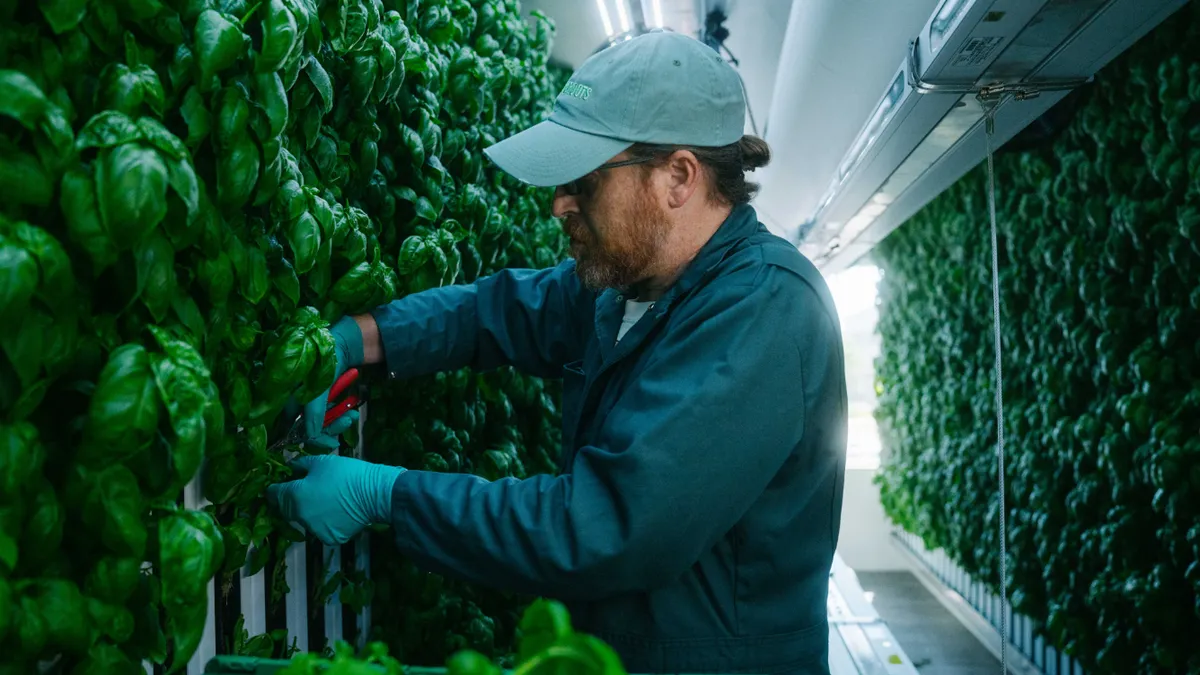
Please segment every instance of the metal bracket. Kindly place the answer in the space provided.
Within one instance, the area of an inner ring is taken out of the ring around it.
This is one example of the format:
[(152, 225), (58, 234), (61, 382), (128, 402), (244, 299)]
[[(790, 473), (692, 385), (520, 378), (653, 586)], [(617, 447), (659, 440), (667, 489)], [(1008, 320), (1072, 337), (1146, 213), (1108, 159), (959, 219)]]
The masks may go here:
[(1051, 91), (1065, 91), (1077, 88), (1090, 82), (1092, 78), (1051, 81), (1024, 81), (1012, 83), (997, 83), (986, 85), (977, 85), (973, 83), (942, 83), (925, 81), (920, 78), (917, 54), (917, 40), (913, 39), (909, 44), (906, 70), (908, 84), (919, 94), (975, 94), (980, 101), (997, 101), (1006, 96), (1011, 96), (1014, 100), (1023, 101), (1038, 97), (1041, 93)]

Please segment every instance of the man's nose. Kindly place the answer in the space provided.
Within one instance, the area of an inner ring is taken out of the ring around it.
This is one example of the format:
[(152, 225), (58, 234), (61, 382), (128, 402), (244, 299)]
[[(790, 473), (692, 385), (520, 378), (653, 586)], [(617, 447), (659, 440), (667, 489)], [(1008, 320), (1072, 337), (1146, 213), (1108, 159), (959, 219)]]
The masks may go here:
[(563, 186), (558, 186), (555, 191), (552, 206), (552, 212), (555, 217), (561, 219), (570, 214), (579, 212), (578, 201), (576, 197), (567, 194)]

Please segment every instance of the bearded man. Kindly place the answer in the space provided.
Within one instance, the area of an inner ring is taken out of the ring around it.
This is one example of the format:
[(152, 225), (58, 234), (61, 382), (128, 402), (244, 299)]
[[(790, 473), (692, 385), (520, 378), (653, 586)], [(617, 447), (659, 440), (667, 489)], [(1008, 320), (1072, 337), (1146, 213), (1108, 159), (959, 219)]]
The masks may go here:
[[(334, 455), (306, 457), (295, 463), (306, 477), (271, 487), (269, 495), (287, 517), (330, 545), (347, 541), (371, 523), (390, 524), (398, 550), (427, 570), (506, 591), (555, 598), (567, 605), (576, 628), (609, 642), (631, 673), (828, 673), (826, 602), (829, 572), (839, 533), (848, 410), (840, 327), (829, 291), (816, 268), (789, 243), (768, 233), (749, 204), (755, 188), (744, 174), (767, 163), (770, 154), (764, 141), (744, 134), (745, 102), (739, 76), (715, 51), (686, 36), (660, 31), (607, 47), (582, 65), (559, 96), (549, 119), (486, 150), (498, 167), (525, 183), (556, 188), (553, 209), (570, 239), (571, 260), (545, 270), (505, 270), (471, 284), (432, 289), (335, 323), (339, 375), (350, 367), (381, 363), (394, 379), (468, 367), (483, 371), (509, 365), (538, 377), (563, 379), (561, 460), (558, 474), (488, 481), (472, 475), (407, 470)], [(305, 407), (311, 442), (335, 446), (343, 426), (322, 429), (326, 395)]]

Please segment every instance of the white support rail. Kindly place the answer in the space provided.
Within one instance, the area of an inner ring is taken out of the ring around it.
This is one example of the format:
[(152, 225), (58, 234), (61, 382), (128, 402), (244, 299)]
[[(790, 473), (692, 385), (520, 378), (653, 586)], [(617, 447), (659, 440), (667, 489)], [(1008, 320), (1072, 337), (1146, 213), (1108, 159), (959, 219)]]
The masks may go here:
[[(1001, 600), (983, 583), (975, 579), (952, 561), (943, 550), (928, 551), (920, 537), (894, 528), (891, 541), (905, 558), (916, 577), (945, 608), (992, 653), (999, 659), (1001, 639), (999, 628)], [(1009, 672), (1015, 675), (1086, 675), (1078, 661), (1056, 650), (1033, 632), (1034, 621), (1030, 618), (1013, 612), (1010, 603), (1006, 602)]]
[[(321, 611), (325, 644), (329, 645), (346, 638), (340, 592), (335, 591), (320, 610), (312, 606), (314, 589), (309, 584), (310, 573), (309, 544), (301, 542), (293, 544), (285, 552), (285, 580), (289, 589), (284, 598), (283, 616), (288, 633), (287, 644), (294, 644), (301, 651), (320, 650), (323, 646), (310, 632), (310, 611)], [(253, 575), (245, 575), (245, 567), (237, 573), (235, 583), (244, 628), (251, 637), (268, 632), (268, 612), (276, 609), (269, 607), (270, 585), (270, 565)], [(215, 581), (210, 580), (208, 587), (208, 615), (199, 647), (187, 664), (186, 675), (201, 675), (209, 661), (226, 651), (225, 636), (217, 636), (217, 597)], [(354, 553), (349, 562), (353, 569), (363, 570), (369, 577), (370, 563), (369, 535), (365, 533), (353, 541)], [(184, 488), (183, 505), (190, 509), (201, 509), (210, 504), (203, 496), (201, 482), (202, 471)], [(326, 575), (321, 582), (343, 569), (342, 548), (321, 546)], [(359, 646), (364, 645), (369, 636), (371, 615), (369, 605), (355, 618), (355, 640)], [(360, 409), (359, 442), (352, 452), (355, 457), (363, 457), (363, 433), (367, 412), (365, 403)], [(164, 669), (148, 662), (143, 664), (146, 675), (155, 675)], [(228, 631), (232, 626), (223, 626)]]

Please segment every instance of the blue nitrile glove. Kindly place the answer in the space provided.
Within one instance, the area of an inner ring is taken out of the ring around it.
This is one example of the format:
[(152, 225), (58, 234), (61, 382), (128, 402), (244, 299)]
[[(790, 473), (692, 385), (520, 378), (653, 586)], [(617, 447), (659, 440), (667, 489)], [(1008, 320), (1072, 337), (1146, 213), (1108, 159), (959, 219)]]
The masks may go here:
[[(306, 404), (303, 412), (306, 436), (306, 443), (332, 450), (339, 446), (338, 437), (357, 421), (358, 417), (357, 411), (351, 411), (336, 420), (328, 428), (322, 428), (328, 403), (328, 387), (321, 395)], [(361, 365), (364, 359), (364, 351), (362, 333), (355, 320), (349, 316), (344, 316), (329, 329), (335, 341), (336, 366), (333, 381), (337, 380), (347, 369)]]
[(307, 472), (306, 476), (292, 481), (270, 485), (267, 490), (268, 501), (279, 509), (284, 518), (299, 525), (327, 545), (340, 545), (350, 540), (369, 525), (391, 523), (392, 489), (397, 477), (404, 472), (403, 468), (372, 463), (353, 458), (334, 455), (315, 455), (296, 458), (289, 464), (293, 469)]

